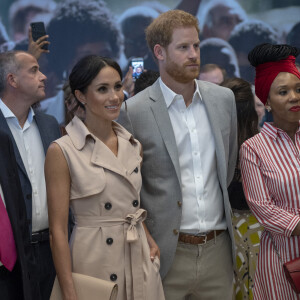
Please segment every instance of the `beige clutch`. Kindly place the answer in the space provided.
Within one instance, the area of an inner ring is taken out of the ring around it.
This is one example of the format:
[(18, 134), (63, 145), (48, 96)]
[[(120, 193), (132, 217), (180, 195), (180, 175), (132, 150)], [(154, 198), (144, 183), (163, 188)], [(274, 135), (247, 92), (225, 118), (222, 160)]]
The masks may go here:
[[(117, 284), (111, 282), (81, 274), (76, 273), (72, 273), (72, 275), (77, 295), (78, 300), (113, 300), (117, 299), (117, 295), (118, 291)], [(50, 300), (63, 300), (60, 287), (57, 276), (56, 276), (51, 295)]]

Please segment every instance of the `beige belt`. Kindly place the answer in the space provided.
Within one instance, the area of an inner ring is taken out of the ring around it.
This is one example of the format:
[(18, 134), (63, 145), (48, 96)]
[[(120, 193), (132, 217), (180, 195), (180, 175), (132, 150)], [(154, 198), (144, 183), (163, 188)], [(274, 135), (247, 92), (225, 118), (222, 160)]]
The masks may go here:
[[(125, 256), (132, 258), (131, 259), (131, 268), (125, 264), (125, 277), (126, 285), (127, 299), (131, 299), (138, 300), (143, 299), (144, 295), (143, 288), (143, 276), (142, 246), (142, 242), (139, 236), (136, 227), (137, 224), (142, 223), (146, 219), (147, 213), (144, 209), (139, 209), (136, 213), (132, 214), (128, 214), (125, 219), (119, 218), (104, 217), (94, 216), (76, 216), (75, 224), (79, 227), (99, 228), (120, 225), (128, 223), (129, 225), (127, 232), (124, 226), (124, 234), (126, 238), (127, 243), (125, 245)], [(133, 285), (133, 296), (130, 292)]]

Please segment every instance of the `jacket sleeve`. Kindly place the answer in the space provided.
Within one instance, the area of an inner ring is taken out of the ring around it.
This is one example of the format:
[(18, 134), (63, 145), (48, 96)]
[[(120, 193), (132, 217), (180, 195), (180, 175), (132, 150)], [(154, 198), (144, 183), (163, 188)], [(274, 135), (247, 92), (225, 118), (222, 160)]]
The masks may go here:
[(246, 197), (248, 204), (253, 213), (261, 225), (265, 227), (268, 231), (290, 237), (293, 231), (300, 220), (300, 217), (292, 213), (277, 206), (275, 202), (271, 197), (263, 177), (260, 166), (261, 164), (260, 159), (256, 152), (246, 142), (242, 146), (240, 152), (240, 163), (242, 179), (245, 197)]
[(231, 119), (231, 123), (229, 141), (229, 157), (228, 162), (227, 183), (227, 187), (229, 186), (233, 178), (237, 160), (238, 145), (237, 138), (237, 117), (235, 100), (233, 92), (232, 94), (232, 100)]
[(133, 127), (130, 119), (129, 112), (127, 106), (124, 101), (124, 103), (122, 105), (119, 116), (117, 120), (117, 122), (121, 125), (133, 135), (134, 135)]

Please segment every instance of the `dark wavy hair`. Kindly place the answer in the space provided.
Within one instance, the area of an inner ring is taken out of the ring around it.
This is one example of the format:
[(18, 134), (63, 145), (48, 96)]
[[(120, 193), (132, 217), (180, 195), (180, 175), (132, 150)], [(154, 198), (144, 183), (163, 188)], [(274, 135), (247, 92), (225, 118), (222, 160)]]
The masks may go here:
[(73, 68), (70, 74), (69, 79), (69, 83), (71, 91), (78, 103), (78, 105), (85, 109), (84, 105), (76, 98), (75, 94), (75, 90), (80, 90), (84, 95), (86, 92), (88, 87), (94, 79), (104, 67), (109, 66), (116, 70), (120, 76), (121, 81), (122, 79), (122, 72), (119, 64), (115, 61), (113, 59), (96, 55), (89, 55), (79, 60)]
[(112, 51), (111, 55), (114, 55), (114, 58), (118, 58), (120, 53), (120, 49), (122, 42), (120, 30), (111, 12), (106, 6), (105, 2), (101, 0), (93, 1), (66, 0), (60, 3), (57, 8), (52, 19), (47, 27), (47, 33), (50, 37), (51, 43), (49, 47), (50, 52), (48, 56), (49, 65), (61, 80), (63, 73), (72, 62), (75, 56), (77, 48), (82, 45), (87, 43), (108, 42)]
[(248, 55), (248, 59), (251, 65), (255, 67), (261, 64), (269, 62), (273, 62), (281, 60), (286, 58), (290, 55), (297, 57), (300, 53), (300, 49), (297, 48), (286, 44), (280, 44), (276, 45), (268, 43), (264, 43), (259, 45), (252, 49)]
[(229, 78), (224, 81), (221, 85), (230, 89), (233, 91), (235, 97), (237, 113), (238, 135), (238, 143), (239, 149), (243, 142), (252, 137), (258, 133), (258, 118), (257, 113), (255, 109), (254, 95), (252, 91), (252, 87), (250, 83), (240, 78)]

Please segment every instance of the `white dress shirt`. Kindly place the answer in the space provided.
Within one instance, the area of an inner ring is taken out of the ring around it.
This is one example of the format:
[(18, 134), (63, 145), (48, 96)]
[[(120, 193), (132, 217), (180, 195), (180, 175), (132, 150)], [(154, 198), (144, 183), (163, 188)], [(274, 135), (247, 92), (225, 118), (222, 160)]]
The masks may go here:
[(182, 214), (180, 231), (190, 233), (202, 233), (214, 230), (227, 229), (224, 211), (223, 198), (218, 178), (215, 143), (210, 123), (207, 114), (199, 89), (197, 81), (195, 79), (195, 90), (191, 104), (187, 108), (182, 95), (177, 94), (167, 87), (160, 78), (160, 85), (167, 107), (173, 129), (178, 150), (182, 187)]
[(31, 107), (26, 121), (22, 129), (18, 121), (18, 120), (11, 110), (5, 105), (0, 98), (0, 108), (4, 116), (11, 131), (19, 151), (32, 187), (32, 231), (35, 232), (48, 228), (48, 215), (44, 169), (45, 154), (40, 134), (36, 123), (34, 119), (34, 112)]

